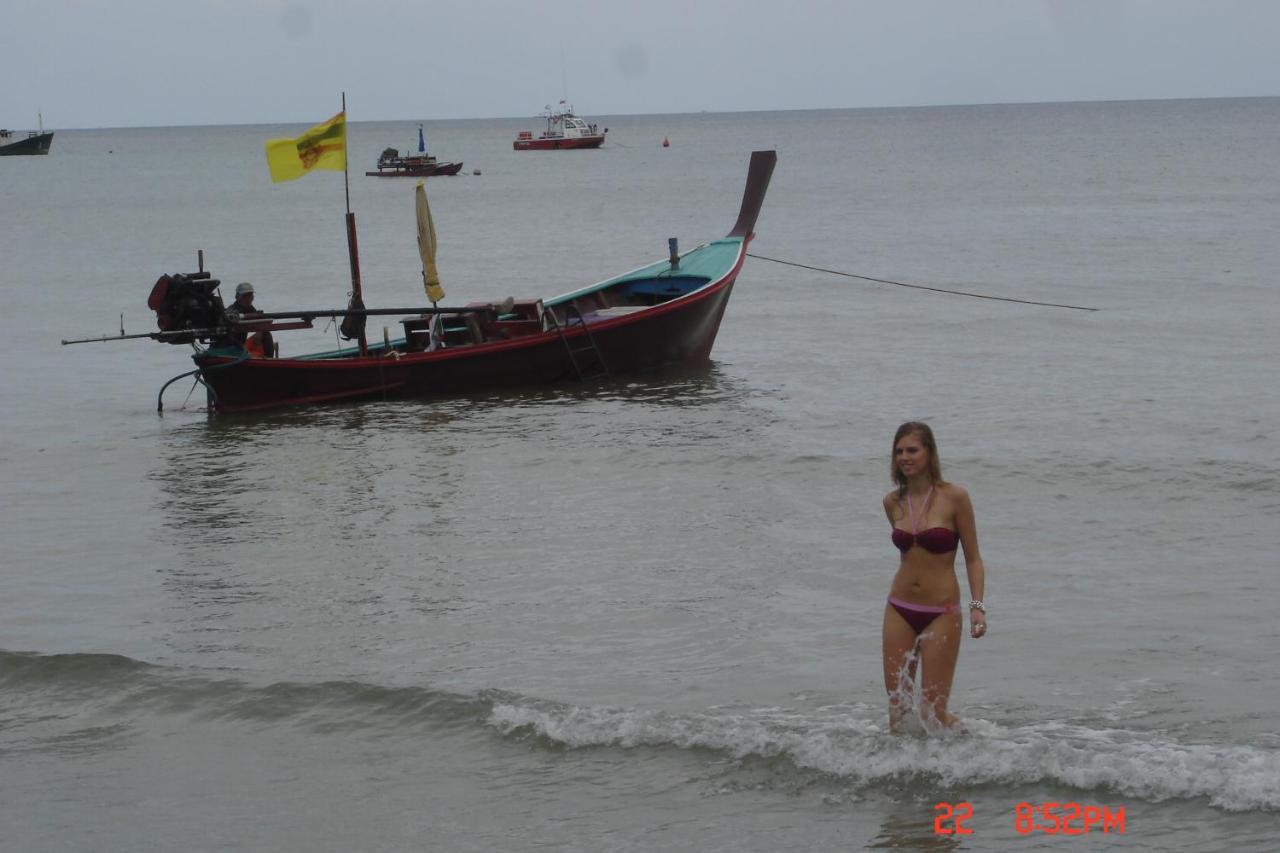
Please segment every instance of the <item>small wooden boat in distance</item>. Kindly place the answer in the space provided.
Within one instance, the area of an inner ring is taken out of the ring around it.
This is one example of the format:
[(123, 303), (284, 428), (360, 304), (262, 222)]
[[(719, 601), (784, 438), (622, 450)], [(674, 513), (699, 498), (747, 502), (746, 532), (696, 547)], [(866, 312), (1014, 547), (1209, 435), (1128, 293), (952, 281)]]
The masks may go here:
[[(246, 319), (226, 313), (216, 292), (219, 282), (207, 272), (161, 276), (148, 303), (156, 311), (161, 332), (96, 340), (148, 337), (170, 343), (196, 344), (195, 371), (208, 389), (210, 409), (220, 412), (247, 412), (334, 400), (424, 396), (585, 379), (671, 365), (705, 363), (709, 357), (734, 284), (743, 265), (776, 160), (775, 151), (753, 152), (738, 220), (728, 235), (681, 253), (672, 237), (667, 258), (553, 297), (477, 301), (457, 307), (365, 309), (359, 308), (255, 314)], [(400, 336), (361, 346), (296, 356), (254, 357), (241, 344), (227, 343), (231, 335), (309, 327), (315, 318), (343, 317), (362, 326), (368, 316), (399, 315)]]
[(427, 177), (439, 175), (457, 175), (463, 167), (463, 162), (438, 162), (436, 157), (421, 157), (408, 154), (401, 156), (395, 148), (387, 148), (378, 159), (376, 171), (366, 171), (365, 176), (382, 177)]
[(402, 155), (396, 148), (385, 148), (377, 160), (377, 171), (366, 171), (365, 176), (384, 177), (428, 177), (436, 175), (457, 175), (463, 166), (463, 162), (441, 162), (426, 152), (422, 124), (418, 130), (418, 150), (416, 154), (408, 152)]

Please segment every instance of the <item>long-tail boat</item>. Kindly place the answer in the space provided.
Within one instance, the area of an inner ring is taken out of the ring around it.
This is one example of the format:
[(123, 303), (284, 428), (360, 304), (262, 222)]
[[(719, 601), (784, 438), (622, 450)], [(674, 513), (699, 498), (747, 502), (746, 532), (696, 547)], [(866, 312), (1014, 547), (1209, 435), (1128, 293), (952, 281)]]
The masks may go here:
[[(675, 238), (670, 238), (668, 258), (551, 298), (511, 299), (449, 307), (368, 309), (357, 303), (343, 309), (253, 314), (243, 318), (225, 309), (216, 290), (220, 282), (207, 271), (161, 276), (147, 304), (156, 312), (161, 331), (131, 336), (196, 346), (194, 375), (207, 386), (210, 410), (228, 413), (264, 410), (284, 406), (363, 398), (423, 396), (605, 376), (673, 364), (696, 364), (708, 361), (733, 285), (743, 265), (776, 160), (775, 151), (753, 152), (738, 219), (728, 235), (680, 253)], [(234, 338), (253, 333), (310, 327), (315, 318), (343, 318), (343, 335), (360, 345), (293, 357), (254, 357)], [(377, 315), (401, 315), (402, 335), (370, 343), (363, 332), (365, 318)]]

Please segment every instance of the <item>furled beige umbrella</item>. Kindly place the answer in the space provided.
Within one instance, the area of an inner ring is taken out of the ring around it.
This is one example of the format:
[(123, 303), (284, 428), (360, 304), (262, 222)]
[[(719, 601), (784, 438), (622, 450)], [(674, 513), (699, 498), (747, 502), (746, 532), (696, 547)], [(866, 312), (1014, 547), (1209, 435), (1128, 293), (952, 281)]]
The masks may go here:
[(440, 283), (435, 261), (437, 246), (436, 234), (425, 191), (424, 181), (418, 180), (415, 192), (415, 202), (417, 221), (418, 246), (423, 265), (423, 277), (426, 294), (433, 307), (444, 298), (445, 292)]

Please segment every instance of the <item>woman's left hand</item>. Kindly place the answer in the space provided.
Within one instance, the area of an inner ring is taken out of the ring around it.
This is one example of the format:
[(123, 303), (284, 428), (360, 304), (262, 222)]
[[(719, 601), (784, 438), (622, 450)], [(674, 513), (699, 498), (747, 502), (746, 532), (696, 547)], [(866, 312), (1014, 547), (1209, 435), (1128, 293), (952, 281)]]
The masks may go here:
[(987, 629), (985, 614), (981, 611), (971, 610), (971, 636), (976, 639), (984, 636)]

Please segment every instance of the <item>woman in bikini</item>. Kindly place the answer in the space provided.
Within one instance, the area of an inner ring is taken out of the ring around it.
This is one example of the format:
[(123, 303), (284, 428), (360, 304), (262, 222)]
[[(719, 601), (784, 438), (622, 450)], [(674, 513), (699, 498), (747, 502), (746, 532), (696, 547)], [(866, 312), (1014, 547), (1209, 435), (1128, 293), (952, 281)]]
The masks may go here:
[(902, 554), (884, 613), (883, 654), (885, 684), (889, 697), (890, 731), (899, 731), (910, 706), (917, 666), (922, 669), (922, 715), (926, 723), (951, 728), (960, 720), (946, 711), (963, 630), (959, 586), (955, 572), (956, 546), (962, 546), (972, 600), (968, 603), (972, 638), (985, 636), (984, 569), (978, 546), (974, 512), (968, 493), (958, 485), (942, 480), (935, 438), (928, 424), (910, 421), (899, 427), (894, 439), (890, 472), (898, 487), (884, 497), (883, 504), (892, 528), (892, 541)]

